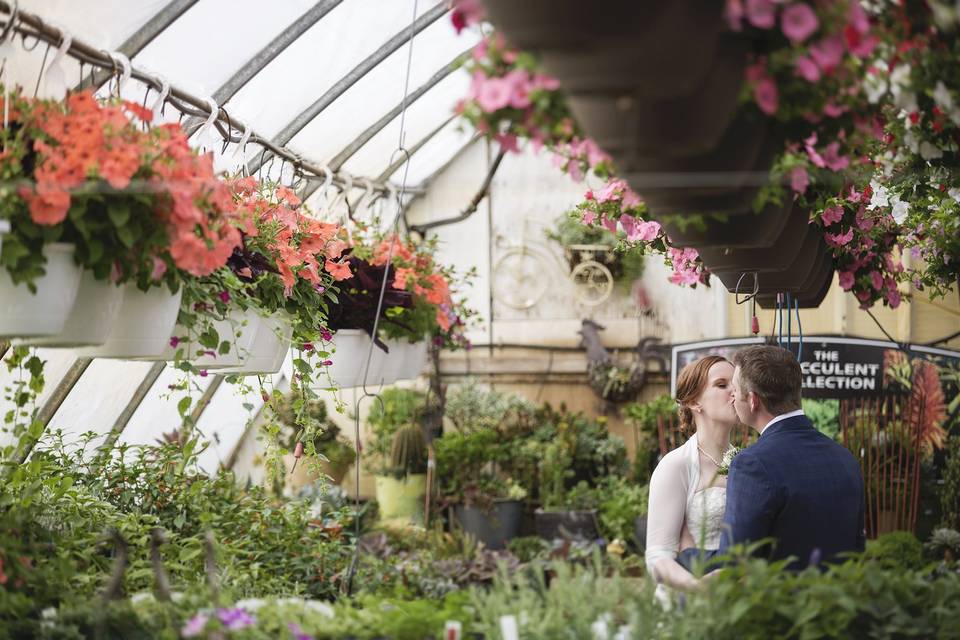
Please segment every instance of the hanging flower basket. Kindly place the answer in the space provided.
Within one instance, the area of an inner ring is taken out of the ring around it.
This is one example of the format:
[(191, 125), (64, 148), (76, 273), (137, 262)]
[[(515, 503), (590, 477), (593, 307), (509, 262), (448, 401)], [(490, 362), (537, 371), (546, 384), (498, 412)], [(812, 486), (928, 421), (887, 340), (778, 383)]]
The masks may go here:
[(220, 342), (229, 342), (229, 351), (221, 353), (190, 342), (190, 331), (180, 324), (175, 325), (172, 334), (168, 337), (167, 346), (160, 355), (140, 358), (142, 360), (160, 360), (173, 361), (177, 359), (178, 351), (187, 360), (196, 366), (206, 369), (217, 369), (241, 366), (249, 355), (258, 327), (260, 317), (254, 309), (245, 310), (233, 309), (224, 319), (212, 321), (211, 326), (216, 332)]
[(96, 279), (91, 271), (83, 271), (81, 277), (75, 302), (62, 331), (51, 336), (16, 340), (15, 343), (56, 348), (71, 348), (101, 345), (107, 340), (118, 317), (123, 301), (125, 288), (109, 282)]
[(32, 292), (26, 283), (15, 284), (6, 269), (0, 269), (0, 338), (11, 338), (55, 335), (63, 330), (75, 302), (83, 270), (73, 262), (75, 248), (72, 244), (52, 243), (44, 245), (45, 274), (34, 281), (36, 291)]
[(280, 369), (289, 350), (293, 329), (288, 318), (281, 315), (276, 315), (268, 317), (260, 317), (246, 330), (255, 332), (248, 354), (241, 366), (219, 369), (217, 373), (228, 374), (255, 375), (265, 375), (277, 373)]
[(158, 357), (169, 347), (170, 337), (179, 312), (182, 293), (182, 289), (174, 293), (163, 287), (153, 287), (145, 293), (132, 284), (124, 286), (123, 301), (115, 324), (107, 339), (101, 346), (84, 348), (77, 350), (78, 356), (129, 359)]
[[(818, 230), (809, 223), (808, 214), (805, 209), (788, 205), (786, 208), (788, 212), (786, 222), (782, 231), (772, 244), (764, 247), (735, 248), (723, 247), (699, 247), (700, 256), (707, 268), (713, 271), (726, 271), (736, 269), (749, 269), (760, 273), (785, 270), (795, 262), (808, 235), (820, 236)], [(743, 232), (749, 234), (749, 229)]]
[(383, 377), (391, 381), (413, 379), (420, 376), (426, 364), (427, 354), (427, 341), (412, 342), (401, 340), (385, 340), (389, 353), (385, 354)]
[[(327, 368), (329, 383), (338, 388), (350, 388), (363, 386), (368, 352), (370, 356), (369, 372), (366, 378), (366, 385), (373, 386), (390, 384), (396, 380), (395, 373), (387, 371), (387, 354), (375, 344), (370, 352), (371, 340), (367, 333), (358, 329), (341, 329), (334, 334), (330, 346), (332, 363)], [(326, 388), (328, 382), (321, 376), (320, 387)]]

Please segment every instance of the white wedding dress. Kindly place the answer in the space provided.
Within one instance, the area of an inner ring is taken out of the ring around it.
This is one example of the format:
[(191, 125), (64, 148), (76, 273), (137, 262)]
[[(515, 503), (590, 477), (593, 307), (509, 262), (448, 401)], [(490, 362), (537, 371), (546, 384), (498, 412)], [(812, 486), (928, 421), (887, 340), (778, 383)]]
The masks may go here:
[[(681, 533), (685, 522), (696, 547), (702, 550), (718, 549), (726, 499), (726, 490), (724, 486), (700, 487), (701, 473), (697, 437), (695, 433), (685, 444), (664, 456), (658, 464), (651, 478), (650, 486), (645, 559), (649, 575), (654, 576), (654, 566), (663, 558), (676, 559), (680, 550)], [(662, 602), (669, 599), (667, 585), (658, 584), (657, 595)]]

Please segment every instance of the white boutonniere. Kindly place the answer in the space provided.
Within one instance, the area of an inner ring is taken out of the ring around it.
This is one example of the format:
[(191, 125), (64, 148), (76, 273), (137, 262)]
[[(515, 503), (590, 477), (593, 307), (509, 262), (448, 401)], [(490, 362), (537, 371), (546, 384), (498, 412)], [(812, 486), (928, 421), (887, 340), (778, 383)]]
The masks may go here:
[(729, 473), (730, 466), (734, 458), (741, 450), (740, 448), (731, 446), (725, 453), (718, 468), (717, 475), (723, 476), (727, 476)]

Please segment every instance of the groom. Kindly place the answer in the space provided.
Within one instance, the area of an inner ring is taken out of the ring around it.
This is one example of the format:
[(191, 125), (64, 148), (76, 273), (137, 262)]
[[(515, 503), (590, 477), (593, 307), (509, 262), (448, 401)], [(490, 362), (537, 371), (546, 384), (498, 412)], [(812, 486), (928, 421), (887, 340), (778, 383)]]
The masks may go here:
[(735, 369), (731, 387), (732, 401), (739, 419), (759, 432), (759, 441), (736, 455), (730, 466), (726, 494), (726, 507), (719, 554), (726, 553), (730, 545), (774, 538), (773, 546), (760, 552), (774, 560), (793, 557), (790, 569), (800, 569), (821, 559), (827, 561), (842, 552), (863, 550), (865, 541), (863, 484), (858, 463), (848, 450), (817, 431), (801, 409), (801, 368), (791, 352), (776, 346), (751, 346), (738, 351), (733, 358)]

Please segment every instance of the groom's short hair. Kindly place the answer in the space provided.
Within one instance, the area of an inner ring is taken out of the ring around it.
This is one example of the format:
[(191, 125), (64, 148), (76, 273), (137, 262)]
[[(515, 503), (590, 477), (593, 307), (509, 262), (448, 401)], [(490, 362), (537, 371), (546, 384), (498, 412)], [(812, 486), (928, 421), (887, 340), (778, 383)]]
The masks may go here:
[(757, 345), (741, 349), (734, 354), (732, 361), (735, 366), (739, 368), (739, 380), (742, 393), (753, 392), (757, 395), (767, 411), (774, 416), (801, 409), (802, 374), (800, 366), (792, 352), (777, 346)]

